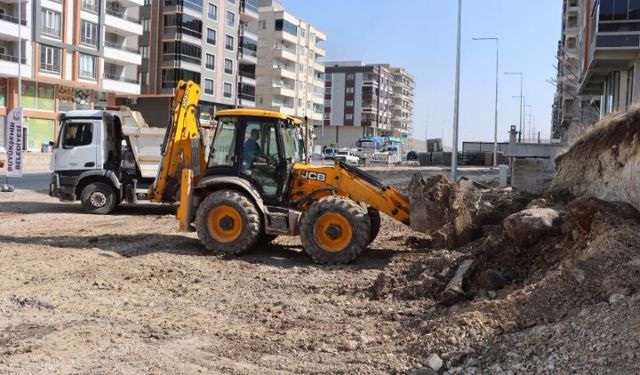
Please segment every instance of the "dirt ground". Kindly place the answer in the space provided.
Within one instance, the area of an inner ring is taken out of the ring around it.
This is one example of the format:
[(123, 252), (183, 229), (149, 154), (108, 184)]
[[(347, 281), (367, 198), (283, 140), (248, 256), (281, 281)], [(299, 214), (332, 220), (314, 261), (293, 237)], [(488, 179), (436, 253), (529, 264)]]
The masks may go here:
[(0, 195), (0, 332), (0, 373), (153, 374), (182, 373), (281, 374), (314, 373), (357, 374), (402, 372), (424, 360), (410, 355), (405, 333), (407, 321), (424, 310), (424, 303), (416, 301), (381, 301), (370, 298), (367, 291), (381, 271), (395, 258), (411, 260), (417, 255), (403, 244), (401, 227), (385, 219), (382, 234), (354, 265), (341, 267), (317, 266), (303, 253), (297, 238), (281, 238), (275, 245), (256, 250), (246, 256), (225, 258), (212, 256), (205, 251), (194, 234), (178, 232), (171, 208), (152, 205), (122, 208), (113, 216), (84, 215), (79, 204), (60, 203), (44, 195), (26, 191)]
[[(111, 216), (85, 215), (78, 203), (60, 203), (46, 195), (28, 191), (0, 193), (0, 374), (406, 374), (493, 374), (638, 373), (640, 271), (640, 214), (630, 206), (580, 198), (570, 203), (525, 197), (510, 190), (485, 191), (484, 205), (493, 203), (475, 240), (456, 248), (447, 248), (384, 216), (379, 237), (353, 264), (346, 266), (319, 266), (306, 256), (297, 238), (285, 237), (240, 257), (213, 256), (207, 252), (193, 233), (179, 233), (172, 207), (156, 205), (122, 206)], [(533, 247), (519, 248), (491, 214), (517, 212), (526, 207), (554, 207), (567, 216), (561, 233), (541, 238)], [(443, 302), (441, 295), (461, 266), (470, 260), (475, 265), (455, 303)], [(486, 271), (491, 276), (482, 284), (480, 275)]]

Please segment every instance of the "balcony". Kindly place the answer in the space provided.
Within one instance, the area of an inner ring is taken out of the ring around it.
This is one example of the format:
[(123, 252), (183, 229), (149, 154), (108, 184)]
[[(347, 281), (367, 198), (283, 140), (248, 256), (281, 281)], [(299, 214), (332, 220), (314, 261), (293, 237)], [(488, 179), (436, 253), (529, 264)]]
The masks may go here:
[(257, 64), (257, 55), (256, 51), (246, 48), (240, 48), (239, 55), (239, 61), (242, 63), (253, 64), (253, 65)]
[(119, 35), (135, 35), (142, 36), (143, 32), (142, 26), (139, 20), (135, 18), (128, 16), (123, 12), (114, 11), (114, 10), (107, 9), (105, 19), (105, 27), (112, 29), (111, 31)]
[(255, 30), (253, 30), (246, 25), (247, 24), (242, 24), (239, 30), (239, 33), (240, 37), (249, 39), (257, 42), (258, 40), (258, 36)]
[(276, 31), (274, 35), (274, 39), (277, 41), (283, 40), (297, 45), (298, 44), (298, 40), (297, 36), (284, 31)]
[(31, 35), (31, 31), (27, 24), (27, 20), (23, 18), (20, 20), (16, 17), (9, 15), (4, 14), (0, 14), (0, 36), (5, 40), (18, 40), (18, 34), (20, 33), (22, 40), (29, 40)]
[(239, 77), (239, 81), (244, 84), (251, 86), (256, 86), (256, 79), (255, 74), (249, 73), (250, 72), (239, 71), (238, 73)]
[(272, 89), (272, 94), (279, 95), (291, 98), (295, 97), (295, 86), (293, 85), (287, 85), (280, 83), (274, 82), (272, 86), (273, 90)]
[(585, 71), (580, 83), (579, 92), (580, 95), (602, 95), (602, 87), (608, 76), (612, 71), (626, 71), (630, 63), (637, 59), (638, 52), (640, 52), (640, 32), (600, 32), (593, 34), (589, 52), (588, 67)]
[(105, 73), (103, 76), (102, 85), (102, 89), (106, 91), (118, 93), (129, 94), (133, 94), (137, 95), (140, 94), (140, 86), (139, 82), (135, 79), (129, 78), (123, 75), (111, 74)]
[(283, 46), (276, 46), (275, 49), (275, 56), (282, 59), (295, 63), (297, 62), (296, 50), (294, 49), (287, 48)]
[(239, 9), (240, 17), (241, 21), (257, 21), (259, 17), (259, 9), (256, 1), (252, 0), (241, 0)]
[(239, 105), (242, 107), (251, 108), (255, 108), (256, 106), (255, 95), (252, 95), (243, 93), (239, 93), (238, 97), (239, 101)]
[(274, 65), (274, 70), (276, 70), (276, 76), (280, 76), (281, 77), (290, 79), (294, 80), (298, 79), (294, 67), (286, 65)]
[(96, 14), (99, 14), (100, 10), (99, 3), (95, 2), (89, 2), (85, 0), (81, 1), (81, 10)]
[(0, 54), (0, 75), (17, 76), (18, 74), (18, 62), (20, 62), (21, 66), (20, 68), (22, 76), (26, 78), (31, 78), (31, 66), (27, 65), (28, 61), (24, 56), (21, 60), (17, 56), (4, 54)]
[(138, 48), (132, 47), (107, 40), (105, 41), (104, 52), (105, 60), (112, 60), (116, 62), (133, 65), (141, 65), (142, 59)]

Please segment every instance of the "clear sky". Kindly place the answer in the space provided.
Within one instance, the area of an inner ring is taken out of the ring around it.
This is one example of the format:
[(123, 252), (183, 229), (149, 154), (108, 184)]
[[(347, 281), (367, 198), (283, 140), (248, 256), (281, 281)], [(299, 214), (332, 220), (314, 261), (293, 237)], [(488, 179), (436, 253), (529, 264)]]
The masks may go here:
[[(443, 136), (447, 145), (451, 144), (452, 132), (455, 67), (457, 0), (280, 0), (287, 11), (314, 25), (327, 34), (325, 61), (334, 60), (361, 60), (367, 63), (386, 63), (406, 68), (413, 73), (416, 79), (414, 122), (414, 137), (424, 139), (426, 122), (428, 138)], [(500, 37), (499, 132), (499, 141), (507, 141), (509, 125), (519, 123), (519, 102), (520, 82), (518, 76), (505, 76), (503, 72), (524, 72), (524, 95), (543, 138), (549, 138), (553, 97), (556, 88), (546, 81), (555, 77), (557, 43), (560, 37), (562, 0), (463, 0), (460, 124), (460, 141), (493, 141), (495, 88), (495, 43), (491, 41), (472, 41), (473, 37)]]

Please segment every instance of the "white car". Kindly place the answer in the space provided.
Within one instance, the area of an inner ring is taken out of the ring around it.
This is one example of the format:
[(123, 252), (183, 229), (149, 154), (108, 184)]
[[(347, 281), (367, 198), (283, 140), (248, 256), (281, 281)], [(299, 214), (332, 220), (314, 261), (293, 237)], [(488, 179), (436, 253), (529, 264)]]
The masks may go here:
[(359, 162), (359, 158), (357, 156), (353, 155), (353, 152), (349, 150), (340, 150), (334, 158), (334, 160), (340, 160), (344, 161), (349, 164), (356, 164), (356, 166)]

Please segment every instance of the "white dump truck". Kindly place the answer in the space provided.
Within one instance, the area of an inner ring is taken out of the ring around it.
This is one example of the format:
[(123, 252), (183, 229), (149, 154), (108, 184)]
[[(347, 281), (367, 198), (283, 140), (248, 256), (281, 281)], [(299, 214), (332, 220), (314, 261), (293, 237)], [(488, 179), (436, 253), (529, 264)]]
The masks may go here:
[(54, 147), (51, 161), (52, 173), (49, 190), (51, 195), (63, 201), (73, 201), (80, 200), (85, 211), (89, 213), (107, 214), (113, 211), (121, 201), (135, 203), (140, 199), (145, 199), (149, 187), (156, 177), (161, 157), (161, 147), (166, 133), (166, 129), (149, 127), (140, 114), (123, 106), (119, 111), (93, 110), (70, 111), (59, 117), (60, 130), (57, 140), (52, 146)]

